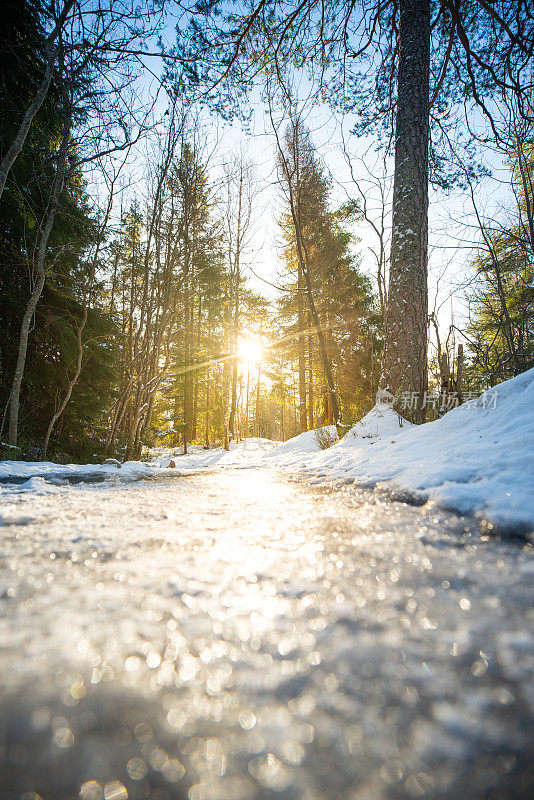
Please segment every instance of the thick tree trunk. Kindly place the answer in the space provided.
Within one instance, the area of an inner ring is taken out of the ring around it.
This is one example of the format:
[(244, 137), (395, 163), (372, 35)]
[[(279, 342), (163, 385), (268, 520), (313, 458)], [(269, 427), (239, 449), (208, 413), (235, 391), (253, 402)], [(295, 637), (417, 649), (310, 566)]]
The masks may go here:
[(396, 396), (403, 392), (408, 392), (419, 401), (409, 414), (413, 422), (424, 422), (423, 396), (427, 386), (427, 306), (428, 190), (430, 21), (430, 0), (400, 0), (400, 24), (397, 104), (391, 257), (385, 344), (381, 384)]

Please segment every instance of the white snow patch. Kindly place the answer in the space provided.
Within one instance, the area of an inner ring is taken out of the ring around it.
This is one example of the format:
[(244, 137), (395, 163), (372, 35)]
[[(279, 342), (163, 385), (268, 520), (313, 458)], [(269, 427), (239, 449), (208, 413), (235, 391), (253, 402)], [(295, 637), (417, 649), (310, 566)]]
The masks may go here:
[(404, 419), (395, 411), (389, 406), (383, 403), (378, 403), (373, 409), (348, 431), (344, 438), (348, 442), (354, 445), (353, 439), (363, 440), (365, 439), (372, 440), (385, 439), (389, 438), (393, 440), (404, 432), (410, 428), (414, 427), (410, 422)]
[[(267, 456), (271, 460), (276, 460), (288, 456), (295, 455), (300, 459), (303, 454), (316, 454), (321, 452), (316, 430), (311, 430), (300, 434), (275, 447)], [(321, 429), (328, 435), (337, 439), (337, 430), (335, 426), (326, 426)]]

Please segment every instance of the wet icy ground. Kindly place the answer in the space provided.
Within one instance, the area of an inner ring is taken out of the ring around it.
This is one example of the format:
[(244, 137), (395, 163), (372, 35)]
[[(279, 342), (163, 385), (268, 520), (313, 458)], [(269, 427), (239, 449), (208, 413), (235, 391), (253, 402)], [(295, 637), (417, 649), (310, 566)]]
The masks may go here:
[(264, 469), (228, 469), (209, 473), (149, 480), (70, 484), (33, 478), (31, 484), (3, 486), (1, 494), (0, 797), (4, 800), (136, 799), (245, 800), (252, 798), (379, 800), (383, 798), (477, 798), (520, 800), (534, 796), (534, 609), (534, 551), (528, 541), (497, 538), (471, 520), (381, 497), (369, 490), (327, 482), (317, 486)]

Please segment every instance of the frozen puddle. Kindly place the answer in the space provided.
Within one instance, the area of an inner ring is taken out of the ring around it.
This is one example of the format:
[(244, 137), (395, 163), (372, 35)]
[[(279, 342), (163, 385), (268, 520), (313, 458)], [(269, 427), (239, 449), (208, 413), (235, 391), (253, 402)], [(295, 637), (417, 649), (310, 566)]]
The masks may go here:
[(531, 544), (489, 537), (486, 529), (458, 516), (403, 503), (351, 485), (309, 486), (304, 477), (293, 481), (266, 469), (227, 469), (178, 480), (176, 472), (155, 480), (88, 480), (21, 492), (3, 487), (1, 495), (0, 641), (1, 748), (0, 797), (4, 800), (127, 800), (240, 800), (274, 798), (293, 800), (375, 800), (405, 798), (530, 799), (534, 785), (534, 642), (532, 598), (534, 559)]
[(36, 475), (29, 478), (26, 476), (14, 476), (0, 477), (0, 486), (26, 486), (30, 489), (33, 481), (48, 483), (52, 485), (76, 485), (82, 483), (99, 483), (108, 480), (112, 480), (119, 476), (110, 475), (106, 473), (93, 472), (95, 473), (83, 473), (79, 474), (73, 473), (68, 474), (62, 473), (55, 474), (51, 473), (47, 473), (42, 475)]
[(77, 473), (72, 471), (68, 472), (53, 473), (47, 472), (41, 475), (37, 474), (31, 477), (25, 476), (10, 476), (0, 477), (0, 487), (20, 487), (28, 491), (43, 485), (60, 486), (74, 486), (79, 484), (118, 483), (129, 483), (142, 480), (157, 481), (162, 480), (166, 481), (189, 476), (190, 472), (182, 472), (176, 469), (165, 473), (148, 474), (144, 473), (127, 473), (123, 474), (118, 470), (110, 473), (109, 471), (103, 472), (98, 471)]

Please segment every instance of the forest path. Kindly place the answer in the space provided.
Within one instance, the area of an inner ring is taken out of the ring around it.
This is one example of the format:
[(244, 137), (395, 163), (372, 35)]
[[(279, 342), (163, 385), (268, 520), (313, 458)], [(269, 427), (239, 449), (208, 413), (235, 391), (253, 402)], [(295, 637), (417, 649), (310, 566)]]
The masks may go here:
[(532, 600), (534, 558), (531, 546), (489, 537), (482, 527), (451, 514), (378, 497), (377, 492), (326, 482), (317, 487), (304, 477), (293, 477), (262, 469), (228, 469), (153, 480), (126, 481), (119, 479), (72, 485), (35, 479), (29, 484), (2, 488), (0, 665), (1, 725), (0, 798), (32, 800), (118, 800), (186, 798), (190, 800), (247, 800), (251, 798), (378, 800), (382, 798), (528, 798), (534, 786), (534, 642)]

